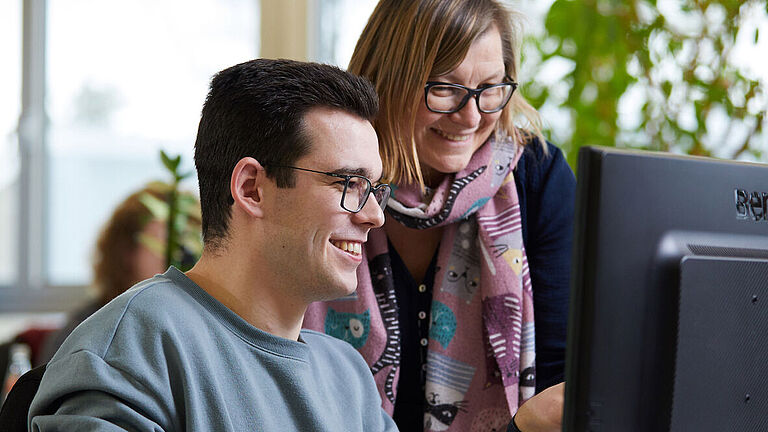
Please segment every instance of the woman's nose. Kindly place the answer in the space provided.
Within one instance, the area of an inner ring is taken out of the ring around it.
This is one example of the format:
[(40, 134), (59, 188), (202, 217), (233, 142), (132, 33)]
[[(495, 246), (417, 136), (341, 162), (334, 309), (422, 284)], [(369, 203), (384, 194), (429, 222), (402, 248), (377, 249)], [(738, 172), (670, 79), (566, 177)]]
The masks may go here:
[(476, 97), (471, 97), (463, 107), (458, 111), (451, 114), (453, 121), (465, 127), (470, 128), (476, 127), (479, 123), (482, 115), (479, 111), (478, 106), (478, 102)]

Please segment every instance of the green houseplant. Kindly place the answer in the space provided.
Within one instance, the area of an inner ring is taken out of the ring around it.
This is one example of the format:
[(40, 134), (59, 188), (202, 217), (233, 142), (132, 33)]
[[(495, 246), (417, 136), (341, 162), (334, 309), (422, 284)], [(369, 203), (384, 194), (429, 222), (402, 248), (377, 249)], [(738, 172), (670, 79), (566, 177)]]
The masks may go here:
[(167, 234), (165, 243), (150, 236), (142, 235), (139, 241), (155, 252), (165, 257), (166, 265), (172, 265), (183, 271), (189, 270), (199, 258), (202, 252), (201, 227), (201, 214), (199, 202), (196, 196), (190, 192), (181, 190), (180, 185), (183, 180), (191, 175), (191, 172), (181, 173), (180, 169), (181, 155), (171, 157), (161, 149), (160, 154), (162, 163), (169, 173), (171, 178), (170, 182), (157, 182), (158, 188), (163, 191), (165, 200), (147, 193), (141, 197), (141, 201), (149, 210), (155, 219), (162, 221), (166, 224)]

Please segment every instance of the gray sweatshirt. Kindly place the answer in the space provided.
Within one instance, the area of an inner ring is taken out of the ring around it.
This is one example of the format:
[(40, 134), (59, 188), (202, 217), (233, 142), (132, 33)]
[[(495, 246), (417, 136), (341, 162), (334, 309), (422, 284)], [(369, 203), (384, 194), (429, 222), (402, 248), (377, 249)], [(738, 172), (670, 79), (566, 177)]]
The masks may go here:
[(329, 336), (306, 330), (302, 331), (300, 341), (284, 339), (256, 329), (208, 294), (172, 266), (166, 273), (140, 283), (102, 308), (75, 329), (50, 362), (31, 407), (29, 419), (32, 431), (111, 431), (115, 430), (162, 431), (397, 431), (393, 421), (380, 407), (380, 399), (370, 370), (358, 352), (349, 344)]

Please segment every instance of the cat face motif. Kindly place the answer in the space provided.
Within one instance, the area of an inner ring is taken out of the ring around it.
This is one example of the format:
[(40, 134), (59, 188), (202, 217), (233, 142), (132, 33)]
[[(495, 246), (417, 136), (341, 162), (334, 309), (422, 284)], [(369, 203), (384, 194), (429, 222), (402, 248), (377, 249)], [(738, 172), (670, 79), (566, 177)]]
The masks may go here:
[(495, 140), (493, 143), (493, 155), (489, 163), (488, 169), (491, 176), (491, 187), (494, 188), (503, 183), (509, 172), (513, 161), (516, 155), (517, 145), (511, 140)]
[(520, 381), (520, 385), (523, 386), (531, 387), (535, 386), (535, 366), (531, 366), (524, 369), (521, 374)]
[(520, 377), (519, 388), (522, 399), (526, 400), (532, 397), (535, 393), (536, 381), (535, 354), (532, 348), (526, 349), (525, 344), (523, 346), (524, 351), (521, 354), (521, 367), (522, 371)]
[(460, 223), (454, 238), (451, 253), (442, 280), (441, 289), (457, 296), (469, 304), (477, 293), (480, 281), (479, 249), (477, 245), (477, 225), (469, 222)]
[(507, 249), (502, 255), (505, 260), (516, 276), (521, 274), (523, 267), (523, 251), (520, 249)]
[(427, 414), (425, 424), (425, 429), (442, 430), (451, 425), (455, 419), (456, 415), (461, 411), (466, 412), (465, 406), (467, 401), (458, 401), (451, 403), (439, 403), (439, 394), (432, 393), (426, 397), (426, 410)]
[(466, 411), (466, 407), (469, 403), (465, 396), (476, 370), (470, 365), (437, 353), (429, 352), (427, 362), (427, 376), (425, 394), (425, 416), (424, 420), (425, 430), (438, 431), (443, 431), (448, 429), (457, 417)]
[(491, 188), (494, 188), (504, 183), (510, 168), (510, 165), (513, 159), (512, 157), (504, 154), (500, 154), (499, 157), (494, 158), (489, 166), (490, 172), (492, 176), (491, 183)]
[(471, 297), (476, 291), (479, 285), (479, 277), (475, 274), (473, 267), (468, 266), (464, 266), (463, 271), (459, 268), (452, 266), (447, 270), (445, 280), (459, 286), (456, 288), (461, 290), (463, 284), (463, 289), (465, 294)]
[(337, 312), (329, 307), (325, 321), (325, 333), (349, 343), (357, 349), (361, 348), (367, 340), (370, 329), (370, 315), (368, 310), (361, 314), (342, 312)]
[(429, 337), (437, 341), (444, 349), (448, 346), (456, 331), (457, 325), (457, 321), (454, 313), (448, 306), (438, 301), (433, 301), (431, 308), (431, 317), (429, 333)]

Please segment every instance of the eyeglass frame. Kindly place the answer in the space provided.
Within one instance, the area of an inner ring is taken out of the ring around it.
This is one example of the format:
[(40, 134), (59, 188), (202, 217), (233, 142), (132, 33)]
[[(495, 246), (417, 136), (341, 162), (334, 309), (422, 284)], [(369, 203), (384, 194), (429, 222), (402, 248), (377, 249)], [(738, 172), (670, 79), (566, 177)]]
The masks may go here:
[[(345, 180), (343, 193), (339, 204), (343, 210), (355, 214), (361, 211), (367, 202), (371, 194), (373, 194), (382, 187), (386, 187), (387, 193), (386, 198), (382, 200), (383, 204), (376, 201), (383, 212), (386, 207), (392, 190), (390, 185), (386, 183), (381, 183), (375, 186), (373, 184), (367, 177), (361, 175), (351, 174), (342, 174), (315, 170), (293, 166), (273, 164), (263, 164), (264, 167), (271, 167), (286, 168), (321, 174), (337, 178), (341, 178)], [(358, 209), (354, 211), (349, 209), (344, 206), (345, 198), (347, 193), (349, 182), (352, 178), (359, 178), (364, 180), (368, 183), (369, 192), (364, 197), (359, 205)]]
[[(474, 97), (479, 112), (487, 114), (495, 113), (504, 109), (511, 99), (511, 98), (518, 86), (517, 82), (513, 81), (508, 74), (503, 77), (508, 80), (501, 83), (495, 84), (480, 88), (474, 89), (469, 88), (460, 84), (442, 82), (438, 81), (427, 81), (424, 88), (424, 99), (425, 105), (430, 112), (441, 114), (449, 114), (457, 112), (464, 108), (470, 97)], [(456, 109), (452, 110), (437, 110), (430, 107), (428, 101), (429, 89), (439, 85), (460, 88), (466, 91), (467, 93), (462, 100)], [(479, 98), (483, 91), (488, 89), (507, 85), (511, 85), (512, 89), (506, 101), (498, 108), (494, 110), (483, 110), (479, 104)]]

